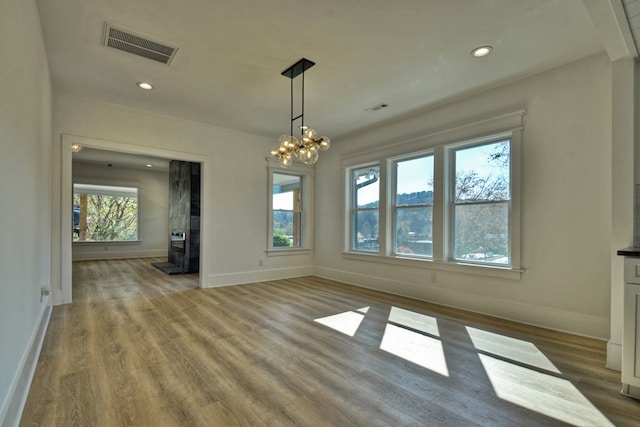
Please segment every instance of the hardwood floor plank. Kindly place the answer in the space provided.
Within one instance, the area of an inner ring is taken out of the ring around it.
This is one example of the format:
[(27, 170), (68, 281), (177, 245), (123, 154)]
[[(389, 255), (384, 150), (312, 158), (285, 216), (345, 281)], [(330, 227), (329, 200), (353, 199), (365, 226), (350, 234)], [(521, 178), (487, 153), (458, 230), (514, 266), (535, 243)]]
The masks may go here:
[[(54, 307), (21, 425), (26, 426), (313, 426), (429, 425), (446, 426), (545, 426), (583, 424), (628, 426), (640, 425), (640, 402), (620, 395), (620, 373), (605, 369), (606, 347), (601, 341), (560, 333), (353, 286), (315, 276), (199, 290), (197, 275), (168, 276), (150, 265), (163, 259), (141, 259), (73, 263), (74, 304)], [(335, 330), (348, 326), (353, 335)], [(317, 322), (331, 317), (332, 322)]]
[(61, 426), (108, 426), (108, 421), (106, 414), (106, 409), (103, 404), (104, 400), (101, 392), (102, 388), (95, 369), (91, 368), (83, 368), (73, 373), (65, 374), (59, 378), (60, 386), (60, 394), (55, 397), (59, 400), (56, 409), (56, 420), (55, 424)]

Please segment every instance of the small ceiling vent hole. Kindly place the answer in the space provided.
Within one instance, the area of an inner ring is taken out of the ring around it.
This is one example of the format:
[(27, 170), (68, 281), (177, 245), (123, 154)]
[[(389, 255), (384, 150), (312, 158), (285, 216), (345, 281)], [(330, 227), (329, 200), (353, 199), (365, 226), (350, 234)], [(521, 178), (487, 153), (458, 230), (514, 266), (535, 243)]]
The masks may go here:
[(105, 23), (105, 28), (103, 44), (107, 46), (159, 62), (169, 65), (177, 52), (178, 48), (167, 45), (157, 41), (153, 41), (141, 36), (132, 33), (127, 30), (115, 27), (108, 23)]
[(370, 112), (374, 112), (388, 107), (388, 104), (386, 103), (382, 103), (375, 105), (368, 108), (363, 111)]

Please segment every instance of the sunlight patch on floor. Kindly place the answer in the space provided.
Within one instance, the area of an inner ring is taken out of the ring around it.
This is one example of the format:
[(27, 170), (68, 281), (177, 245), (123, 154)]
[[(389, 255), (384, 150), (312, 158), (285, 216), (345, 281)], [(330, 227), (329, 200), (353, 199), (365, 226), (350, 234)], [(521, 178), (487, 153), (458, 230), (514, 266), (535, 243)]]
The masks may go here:
[(439, 337), (440, 335), (436, 318), (422, 314), (392, 306), (389, 317), (389, 322), (391, 322), (408, 327), (415, 330), (424, 332), (433, 336)]
[[(364, 314), (352, 311), (345, 312), (325, 317), (316, 319), (314, 321), (351, 337), (354, 336), (361, 323), (364, 318)], [(357, 311), (363, 310), (361, 309)]]
[(614, 426), (586, 397), (581, 394), (573, 384), (567, 380), (543, 373), (483, 354), (479, 354), (480, 359), (498, 397), (502, 399), (531, 410), (576, 426)]
[(381, 343), (380, 349), (430, 370), (444, 376), (449, 376), (447, 365), (441, 340), (390, 324), (387, 324), (385, 330)]
[(556, 373), (561, 373), (556, 367), (533, 343), (486, 331), (470, 327), (466, 327), (468, 333), (476, 349), (488, 353), (499, 356), (524, 364)]

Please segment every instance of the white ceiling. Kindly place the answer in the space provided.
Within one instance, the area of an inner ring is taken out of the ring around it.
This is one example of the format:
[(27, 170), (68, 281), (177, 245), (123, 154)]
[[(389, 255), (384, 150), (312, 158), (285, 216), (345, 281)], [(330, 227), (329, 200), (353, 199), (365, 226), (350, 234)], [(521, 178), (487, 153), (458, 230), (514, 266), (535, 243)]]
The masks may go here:
[(157, 172), (168, 172), (170, 160), (156, 157), (137, 154), (133, 154), (83, 147), (81, 151), (73, 154), (72, 158), (74, 163), (79, 162), (94, 165), (101, 167), (114, 168), (124, 168), (145, 170)]
[[(271, 137), (275, 139), (289, 128), (289, 79), (279, 73), (304, 56), (318, 64), (306, 73), (306, 122), (335, 142), (337, 137), (433, 106), (446, 100), (561, 65), (604, 50), (582, 0), (183, 0), (38, 0), (54, 90), (61, 91)], [(180, 49), (169, 66), (101, 45), (105, 22)], [(474, 47), (491, 44), (495, 50), (487, 58), (477, 59), (468, 54)], [(134, 83), (145, 80), (155, 85), (153, 91), (142, 91)], [(384, 102), (390, 106), (377, 112), (364, 112), (368, 107)]]

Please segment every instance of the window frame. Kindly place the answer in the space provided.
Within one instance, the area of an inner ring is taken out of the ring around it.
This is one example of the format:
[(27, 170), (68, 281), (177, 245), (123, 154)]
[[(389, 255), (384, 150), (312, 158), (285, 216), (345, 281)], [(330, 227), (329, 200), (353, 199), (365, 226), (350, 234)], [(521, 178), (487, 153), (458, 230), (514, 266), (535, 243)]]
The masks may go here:
[[(496, 137), (490, 136), (475, 140), (462, 142), (458, 144), (453, 144), (444, 148), (448, 151), (448, 160), (451, 164), (446, 178), (449, 190), (447, 197), (448, 228), (448, 246), (447, 259), (451, 262), (474, 264), (493, 267), (505, 267), (510, 268), (512, 265), (511, 253), (512, 245), (512, 206), (513, 190), (512, 186), (513, 176), (513, 172), (511, 156), (512, 142), (512, 136), (497, 135)], [(509, 195), (508, 199), (489, 201), (477, 201), (457, 202), (455, 193), (456, 179), (456, 158), (455, 154), (459, 151), (488, 145), (504, 141), (508, 141), (510, 150), (509, 169)], [(456, 223), (456, 206), (472, 206), (484, 205), (507, 205), (508, 237), (507, 248), (509, 260), (508, 264), (485, 262), (486, 261), (464, 260), (455, 257)]]
[(142, 206), (142, 190), (139, 185), (128, 182), (113, 181), (105, 182), (98, 180), (80, 178), (80, 177), (72, 182), (71, 196), (72, 204), (71, 212), (72, 216), (71, 220), (72, 224), (71, 228), (73, 234), (74, 209), (73, 202), (76, 193), (75, 188), (76, 185), (92, 187), (109, 187), (135, 189), (136, 195), (136, 238), (131, 240), (74, 240), (72, 235), (72, 244), (91, 245), (91, 244), (108, 245), (118, 245), (136, 243), (142, 242), (142, 225), (140, 221)]
[[(378, 254), (383, 246), (381, 245), (380, 238), (381, 233), (380, 228), (383, 223), (382, 220), (381, 198), (383, 193), (381, 185), (382, 181), (381, 177), (382, 171), (379, 163), (372, 163), (370, 164), (365, 164), (352, 168), (349, 173), (349, 183), (347, 184), (349, 188), (349, 204), (350, 208), (349, 233), (349, 241), (348, 246), (352, 252), (371, 254)], [(357, 233), (355, 223), (355, 217), (358, 212), (362, 212), (365, 211), (377, 211), (378, 217), (378, 250), (372, 250), (356, 249), (354, 245)], [(355, 176), (356, 171), (373, 168), (378, 168), (378, 208), (358, 208), (356, 201), (357, 190), (355, 188), (356, 177)]]
[[(266, 251), (267, 256), (273, 256), (290, 255), (311, 253), (313, 246), (313, 168), (306, 165), (296, 163), (292, 164), (286, 169), (281, 167), (279, 161), (275, 162), (272, 158), (267, 158), (268, 165), (267, 169), (268, 173), (268, 215)], [(299, 176), (300, 180), (301, 193), (300, 208), (301, 227), (300, 234), (300, 246), (273, 246), (273, 221), (274, 217), (273, 200), (273, 178), (274, 174), (279, 174)]]
[(433, 236), (432, 238), (432, 255), (412, 254), (401, 253), (397, 252), (397, 216), (398, 208), (419, 208), (430, 207), (432, 211), (431, 219), (433, 224), (435, 197), (435, 182), (434, 184), (432, 204), (428, 204), (401, 206), (397, 206), (398, 163), (430, 157), (433, 157), (434, 174), (433, 178), (435, 181), (435, 154), (433, 150), (427, 150), (389, 159), (390, 167), (392, 173), (389, 185), (391, 190), (389, 199), (391, 202), (389, 203), (390, 215), (391, 237), (390, 254), (393, 256), (424, 259), (433, 259)]
[[(360, 150), (344, 154), (341, 160), (344, 187), (343, 208), (343, 232), (344, 240), (342, 257), (349, 260), (364, 261), (441, 271), (520, 280), (524, 271), (521, 266), (521, 157), (524, 110), (518, 110), (503, 115), (463, 124), (407, 140), (383, 142), (364, 151)], [(448, 177), (451, 169), (451, 148), (476, 145), (510, 138), (510, 176), (511, 200), (509, 213), (510, 265), (465, 262), (450, 258), (452, 247), (449, 231), (452, 227), (449, 204), (451, 187)], [(395, 254), (393, 250), (395, 235), (394, 231), (393, 208), (394, 203), (391, 199), (395, 194), (395, 176), (386, 176), (388, 168), (393, 175), (393, 162), (399, 159), (410, 159), (430, 152), (434, 154), (433, 239), (433, 256), (429, 258)], [(376, 163), (380, 164), (380, 204), (379, 249), (378, 253), (367, 253), (350, 250), (351, 221), (350, 217), (351, 199), (350, 179), (352, 170)]]
[[(276, 209), (272, 206), (271, 212), (275, 220), (275, 212), (289, 212), (293, 223), (297, 222), (297, 231), (295, 226), (292, 231), (293, 234), (291, 245), (289, 246), (277, 246), (272, 243), (274, 248), (299, 248), (303, 246), (302, 229), (303, 212), (304, 208), (302, 199), (305, 191), (303, 184), (303, 176), (296, 173), (279, 172), (273, 171), (271, 175), (272, 178), (275, 182), (274, 175), (286, 176), (294, 178), (297, 180), (298, 188), (298, 196), (297, 194), (298, 202), (296, 207), (296, 195), (292, 191), (293, 203), (292, 209)], [(273, 189), (274, 185), (270, 188), (272, 189), (271, 198), (272, 203), (275, 196)], [(272, 241), (275, 236), (276, 235), (272, 234)]]

